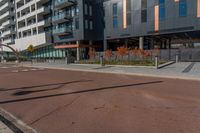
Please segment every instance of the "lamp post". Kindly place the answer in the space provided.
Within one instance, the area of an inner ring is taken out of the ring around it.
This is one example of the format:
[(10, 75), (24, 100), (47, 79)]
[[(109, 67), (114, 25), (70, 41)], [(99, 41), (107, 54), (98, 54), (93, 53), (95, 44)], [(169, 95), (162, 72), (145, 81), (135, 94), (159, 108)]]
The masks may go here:
[(3, 51), (3, 47), (4, 46), (0, 45), (1, 51), (1, 60), (2, 64), (4, 60)]

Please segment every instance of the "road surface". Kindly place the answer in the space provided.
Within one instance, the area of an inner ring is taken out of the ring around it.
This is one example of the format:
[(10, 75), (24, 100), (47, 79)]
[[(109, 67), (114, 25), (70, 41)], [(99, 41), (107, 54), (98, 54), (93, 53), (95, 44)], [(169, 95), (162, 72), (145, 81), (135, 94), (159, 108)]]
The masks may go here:
[(146, 77), (130, 76), (119, 74), (107, 74), (60, 70), (16, 67), (11, 65), (7, 66), (0, 66), (0, 107), (6, 110), (36, 130), (41, 133), (200, 133), (200, 82), (196, 81), (170, 79)]

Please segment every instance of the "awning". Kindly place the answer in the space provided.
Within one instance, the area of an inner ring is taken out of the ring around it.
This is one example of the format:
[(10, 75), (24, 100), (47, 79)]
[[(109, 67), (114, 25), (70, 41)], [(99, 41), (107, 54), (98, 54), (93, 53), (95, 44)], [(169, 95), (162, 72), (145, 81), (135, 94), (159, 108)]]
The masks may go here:
[(56, 49), (63, 49), (76, 48), (86, 48), (93, 47), (91, 48), (101, 47), (97, 45), (92, 45), (78, 44), (66, 44), (64, 45), (58, 45), (53, 47)]
[(67, 44), (69, 45), (62, 45), (54, 46), (55, 49), (60, 49), (73, 48), (78, 48), (80, 46), (77, 44), (69, 44), (71, 45)]

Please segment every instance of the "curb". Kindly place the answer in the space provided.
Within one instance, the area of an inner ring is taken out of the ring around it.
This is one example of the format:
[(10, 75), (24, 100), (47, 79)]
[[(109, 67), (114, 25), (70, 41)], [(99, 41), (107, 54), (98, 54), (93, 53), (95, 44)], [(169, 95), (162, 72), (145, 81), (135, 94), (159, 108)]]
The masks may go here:
[[(26, 133), (37, 133), (37, 131), (29, 126), (25, 123), (18, 119), (10, 113), (5, 110), (1, 108), (0, 109), (0, 116), (1, 116), (5, 119), (6, 123), (5, 125), (15, 133), (15, 132), (18, 133), (18, 132), (21, 133), (19, 132)], [(8, 124), (12, 124), (13, 125), (8, 125)]]
[[(131, 68), (152, 68), (152, 69), (156, 67), (154, 66), (138, 66), (124, 65), (106, 65), (104, 66), (113, 67), (118, 67)], [(96, 67), (100, 66), (101, 68), (101, 65), (99, 64), (73, 64), (71, 65), (84, 66), (95, 66), (93, 67), (97, 66)]]
[(85, 72), (98, 73), (117, 74), (127, 75), (134, 76), (150, 77), (159, 78), (177, 79), (183, 80), (187, 80), (200, 81), (200, 78), (193, 77), (179, 76), (171, 76), (161, 75), (151, 74), (135, 73), (131, 73), (120, 71), (111, 71), (113, 72), (109, 71), (111, 72), (107, 71), (103, 71), (89, 70), (80, 69), (66, 68), (51, 67), (43, 66), (25, 66), (28, 67), (45, 68), (48, 69), (61, 70), (76, 71)]

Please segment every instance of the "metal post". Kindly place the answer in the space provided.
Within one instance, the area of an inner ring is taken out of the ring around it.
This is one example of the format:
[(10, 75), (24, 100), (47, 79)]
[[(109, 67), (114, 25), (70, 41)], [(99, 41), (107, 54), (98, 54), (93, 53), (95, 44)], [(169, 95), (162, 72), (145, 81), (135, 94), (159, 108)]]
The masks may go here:
[(100, 59), (100, 65), (103, 66), (104, 66), (103, 54), (102, 56), (101, 54)]
[(76, 44), (78, 45), (77, 50), (77, 59), (75, 60), (80, 61), (80, 50), (79, 45), (79, 41), (77, 41)]
[(106, 38), (105, 40), (104, 38), (104, 51), (106, 51), (108, 47), (107, 44), (108, 46), (107, 42)]
[(159, 68), (158, 63), (158, 56), (155, 56), (155, 68), (158, 69)]
[(3, 64), (4, 60), (3, 51), (3, 46), (1, 46), (1, 53), (2, 51), (1, 56), (1, 61)]
[(179, 61), (179, 56), (180, 55), (176, 54), (176, 63), (180, 62)]

